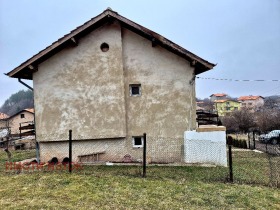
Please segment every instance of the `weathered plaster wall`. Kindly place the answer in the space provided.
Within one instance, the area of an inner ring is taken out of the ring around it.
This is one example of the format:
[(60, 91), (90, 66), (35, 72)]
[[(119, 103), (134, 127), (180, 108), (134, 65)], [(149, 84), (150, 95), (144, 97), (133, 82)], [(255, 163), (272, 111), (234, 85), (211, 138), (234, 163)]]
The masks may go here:
[(241, 107), (243, 108), (247, 108), (253, 110), (258, 108), (264, 105), (264, 99), (260, 98), (259, 98), (255, 100), (248, 100), (240, 101), (241, 103)]
[[(182, 160), (183, 148), (183, 131), (195, 129), (196, 108), (195, 95), (195, 83), (190, 83), (193, 77), (194, 70), (186, 60), (158, 46), (152, 47), (151, 42), (132, 32), (120, 28), (116, 23), (99, 29), (80, 41), (77, 47), (64, 50), (39, 66), (39, 71), (34, 74), (34, 79), (37, 139), (41, 141), (49, 141), (67, 139), (68, 128), (73, 130), (73, 139), (98, 139), (105, 137), (110, 139), (83, 141), (85, 140), (73, 141), (73, 157), (77, 162), (77, 155), (92, 153), (96, 151), (106, 151), (101, 157), (101, 161), (121, 161), (126, 154), (130, 154), (134, 160), (142, 159), (142, 148), (133, 148), (132, 136), (141, 136), (145, 131), (148, 135), (147, 150), (148, 160), (154, 162), (177, 162)], [(45, 162), (55, 156), (61, 159), (68, 156), (68, 142), (40, 142), (41, 161)], [(130, 96), (129, 84), (141, 84), (141, 96)], [(106, 41), (110, 46), (109, 51), (105, 53), (100, 51), (100, 44)], [(125, 137), (122, 139), (112, 139), (116, 137)]]
[[(124, 67), (125, 85), (127, 132), (128, 136), (142, 135), (144, 131), (151, 136), (178, 137), (183, 137), (184, 131), (195, 129), (195, 84), (190, 84), (190, 81), (193, 77), (194, 70), (186, 60), (158, 46), (152, 48), (152, 43), (148, 40), (124, 28), (122, 32), (123, 42), (123, 57)], [(138, 97), (129, 96), (129, 84), (141, 84), (142, 95)]]
[[(56, 140), (60, 139), (58, 135), (63, 136), (67, 135), (69, 129), (73, 129), (73, 135), (79, 135), (79, 139), (91, 139), (105, 137), (110, 138), (126, 136), (125, 126), (126, 124), (124, 98), (123, 69), (122, 56), (121, 27), (117, 24), (106, 25), (94, 31), (79, 41), (78, 46), (65, 49), (38, 66), (39, 70), (33, 75), (34, 85), (34, 94), (36, 114), (36, 132), (38, 141), (47, 140)], [(108, 52), (101, 52), (100, 45), (104, 42), (108, 43), (110, 48)], [(52, 138), (53, 133), (57, 139)]]
[[(195, 117), (196, 119), (195, 82), (190, 83), (193, 77), (194, 70), (186, 60), (158, 46), (152, 48), (152, 43), (148, 40), (128, 30), (123, 29), (122, 34), (124, 71), (126, 106), (127, 136), (126, 145), (129, 150), (129, 154), (135, 158), (141, 158), (142, 149), (132, 148), (132, 136), (142, 135), (145, 131), (147, 134), (147, 153), (148, 161), (153, 162), (181, 162), (183, 155), (183, 139), (184, 131), (191, 130), (196, 128)], [(130, 96), (129, 84), (141, 84), (141, 96)]]

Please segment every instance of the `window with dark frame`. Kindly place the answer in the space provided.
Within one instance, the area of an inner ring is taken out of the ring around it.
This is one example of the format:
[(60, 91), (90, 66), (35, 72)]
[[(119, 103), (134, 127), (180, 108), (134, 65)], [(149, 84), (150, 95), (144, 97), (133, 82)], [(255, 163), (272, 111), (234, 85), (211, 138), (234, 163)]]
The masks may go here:
[(19, 115), (22, 117), (20, 118), (25, 118), (25, 115), (23, 114)]
[(133, 147), (143, 147), (143, 137), (141, 136), (134, 136), (133, 139)]
[(141, 96), (141, 84), (130, 84), (130, 96)]

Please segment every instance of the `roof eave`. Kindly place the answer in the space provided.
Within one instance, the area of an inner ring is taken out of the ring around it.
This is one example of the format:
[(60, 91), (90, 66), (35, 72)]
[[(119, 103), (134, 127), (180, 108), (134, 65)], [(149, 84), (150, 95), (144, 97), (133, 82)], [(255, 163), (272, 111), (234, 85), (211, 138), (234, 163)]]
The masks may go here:
[(169, 40), (158, 34), (128, 19), (109, 9), (104, 11), (104, 12), (78, 27), (58, 40), (39, 52), (23, 63), (5, 75), (15, 78), (27, 79), (32, 80), (33, 78), (33, 73), (37, 71), (37, 66), (55, 54), (63, 49), (70, 44), (73, 45), (72, 39), (79, 38), (84, 36), (93, 30), (99, 27), (113, 18), (121, 23), (123, 27), (127, 28), (132, 31), (152, 41), (155, 41), (157, 45), (159, 45), (176, 54), (188, 60), (195, 70), (195, 75), (199, 74), (212, 69), (216, 65), (209, 62), (190, 52)]

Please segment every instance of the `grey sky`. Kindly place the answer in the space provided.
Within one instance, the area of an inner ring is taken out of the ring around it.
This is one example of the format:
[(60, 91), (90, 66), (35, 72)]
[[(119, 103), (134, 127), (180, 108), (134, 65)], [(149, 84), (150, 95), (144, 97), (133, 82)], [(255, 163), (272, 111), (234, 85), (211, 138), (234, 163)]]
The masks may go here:
[[(9, 78), (3, 74), (8, 72), (67, 33), (109, 7), (126, 17), (162, 35), (208, 61), (219, 64), (212, 70), (198, 76), (205, 77), (240, 79), (280, 79), (279, 73), (280, 67), (280, 0), (274, 0), (197, 0), (151, 1), (97, 0), (93, 1), (89, 0), (47, 0), (43, 1), (33, 0), (0, 0), (0, 105), (13, 93), (25, 88), (15, 79)], [(228, 82), (197, 79), (197, 97), (203, 98), (218, 92), (224, 92), (234, 97), (242, 95), (266, 95), (280, 94), (280, 82)]]

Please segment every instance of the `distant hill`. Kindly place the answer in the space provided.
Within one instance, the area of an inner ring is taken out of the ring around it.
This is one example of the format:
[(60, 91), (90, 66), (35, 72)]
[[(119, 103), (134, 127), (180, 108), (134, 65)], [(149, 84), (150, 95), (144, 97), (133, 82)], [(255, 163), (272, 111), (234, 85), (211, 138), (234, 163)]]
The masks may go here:
[(1, 107), (0, 110), (0, 112), (4, 113), (10, 116), (24, 109), (28, 108), (32, 108), (34, 107), (33, 92), (30, 90), (20, 90), (20, 91), (16, 93), (11, 95), (4, 103)]

